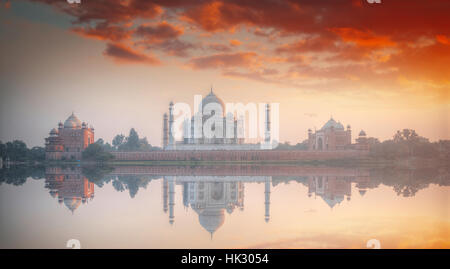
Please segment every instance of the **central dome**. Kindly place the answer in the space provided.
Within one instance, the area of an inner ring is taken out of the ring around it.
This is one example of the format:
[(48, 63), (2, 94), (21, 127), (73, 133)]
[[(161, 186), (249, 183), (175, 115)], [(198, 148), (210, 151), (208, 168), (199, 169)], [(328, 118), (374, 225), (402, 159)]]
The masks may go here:
[(210, 209), (208, 208), (200, 214), (199, 215), (199, 221), (202, 227), (206, 230), (211, 234), (213, 234), (217, 229), (223, 225), (225, 217), (222, 209)]
[(64, 123), (64, 128), (76, 129), (81, 128), (82, 123), (81, 122), (74, 114), (73, 112), (66, 120)]
[(212, 90), (211, 91), (204, 99), (203, 97), (202, 104), (202, 112), (203, 110), (207, 104), (214, 103), (218, 104), (221, 106), (222, 112), (223, 114), (225, 111), (225, 106), (223, 101), (214, 94)]
[(340, 122), (336, 122), (333, 118), (329, 118), (331, 119), (323, 126), (321, 130), (323, 130), (331, 128), (342, 130), (344, 129), (344, 127)]

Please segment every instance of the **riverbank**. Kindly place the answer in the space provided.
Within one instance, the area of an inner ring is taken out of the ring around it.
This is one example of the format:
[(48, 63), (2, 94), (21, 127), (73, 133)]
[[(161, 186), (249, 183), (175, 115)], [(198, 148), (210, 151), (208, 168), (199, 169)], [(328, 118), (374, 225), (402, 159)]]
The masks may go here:
[[(238, 166), (243, 165), (267, 165), (290, 166), (302, 166), (306, 165), (321, 166), (363, 167), (390, 167), (413, 168), (423, 168), (444, 167), (449, 165), (444, 160), (436, 159), (410, 158), (406, 159), (394, 159), (368, 158), (352, 159), (311, 160), (284, 160), (278, 161), (274, 160), (266, 161), (257, 160), (243, 161), (213, 161), (181, 160), (156, 161), (148, 160), (140, 160), (142, 161), (132, 160), (128, 161), (122, 160), (114, 160), (105, 162), (85, 161), (48, 161), (34, 164), (42, 165), (61, 166), (90, 166), (94, 165), (107, 166), (216, 166), (225, 165), (227, 166), (234, 165)], [(29, 164), (20, 164), (23, 165), (31, 165)]]

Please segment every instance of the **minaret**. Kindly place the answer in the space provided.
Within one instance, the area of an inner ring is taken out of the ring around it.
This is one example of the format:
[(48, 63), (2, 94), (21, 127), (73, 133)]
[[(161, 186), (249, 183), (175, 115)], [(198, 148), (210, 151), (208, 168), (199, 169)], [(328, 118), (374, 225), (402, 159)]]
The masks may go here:
[(166, 178), (164, 176), (162, 182), (163, 202), (163, 209), (164, 213), (167, 213), (168, 209), (168, 182)]
[(169, 132), (168, 130), (169, 136), (169, 146), (172, 147), (174, 146), (173, 126), (174, 121), (173, 110), (173, 102), (170, 102), (169, 107)]
[(270, 218), (270, 178), (269, 176), (265, 183), (265, 219), (266, 223), (269, 222)]
[(167, 146), (168, 144), (168, 117), (167, 113), (164, 113), (163, 120), (163, 148), (164, 150)]
[(175, 177), (170, 177), (169, 182), (169, 223), (172, 225), (174, 222), (174, 209), (175, 201), (174, 203), (175, 188), (174, 183), (175, 185), (174, 178)]
[(268, 145), (269, 145), (271, 140), (270, 135), (270, 105), (268, 104), (266, 104), (266, 114), (265, 131), (265, 144)]

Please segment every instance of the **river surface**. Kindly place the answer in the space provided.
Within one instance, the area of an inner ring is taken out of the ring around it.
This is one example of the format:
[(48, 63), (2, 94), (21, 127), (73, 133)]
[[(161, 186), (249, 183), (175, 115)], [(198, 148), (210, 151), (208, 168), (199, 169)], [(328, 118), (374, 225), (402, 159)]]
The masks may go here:
[(66, 248), (69, 240), (74, 238), (81, 248), (367, 248), (369, 243), (370, 247), (393, 248), (450, 248), (450, 226), (449, 211), (450, 179), (448, 171), (424, 170), (350, 168), (313, 166), (293, 167), (163, 167), (127, 166), (104, 168), (66, 167), (4, 168), (0, 170), (0, 248)]

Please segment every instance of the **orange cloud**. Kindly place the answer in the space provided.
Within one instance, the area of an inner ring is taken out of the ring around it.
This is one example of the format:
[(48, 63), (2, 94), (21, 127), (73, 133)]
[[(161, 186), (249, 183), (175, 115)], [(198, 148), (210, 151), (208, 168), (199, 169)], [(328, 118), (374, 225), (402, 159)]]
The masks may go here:
[(95, 27), (76, 27), (71, 30), (80, 35), (85, 37), (92, 38), (100, 40), (109, 40), (115, 42), (131, 38), (131, 31), (123, 27), (115, 26), (110, 26), (104, 23), (98, 25)]
[(143, 37), (146, 41), (150, 43), (161, 42), (166, 40), (173, 39), (177, 38), (182, 35), (184, 31), (182, 27), (172, 25), (164, 21), (155, 25), (142, 25), (137, 28), (135, 34), (136, 36)]
[(385, 36), (376, 36), (373, 32), (369, 31), (362, 31), (352, 28), (344, 27), (342, 28), (335, 28), (329, 29), (334, 33), (341, 37), (342, 40), (346, 42), (350, 42), (355, 44), (361, 47), (377, 48), (384, 47), (391, 47), (396, 45), (396, 43), (392, 41), (389, 37)]
[(448, 36), (442, 35), (436, 35), (436, 40), (440, 43), (446, 45), (450, 45), (450, 38), (446, 37)]
[(242, 42), (236, 39), (233, 39), (229, 41), (230, 45), (234, 46), (238, 46), (242, 44)]
[(249, 67), (254, 66), (257, 54), (253, 52), (239, 52), (241, 53), (236, 53), (226, 54), (228, 53), (221, 54), (217, 54), (213, 55), (194, 58), (189, 61), (188, 65), (195, 69), (218, 68), (241, 67)]
[(133, 49), (122, 44), (114, 43), (108, 43), (104, 55), (113, 58), (116, 62), (121, 63), (137, 63), (153, 65), (158, 65), (162, 63), (158, 59), (148, 55), (139, 52), (134, 50)]
[[(75, 18), (73, 31), (83, 36), (110, 42), (104, 54), (120, 61), (159, 64), (159, 60), (136, 49), (143, 48), (179, 57), (190, 57), (196, 50), (213, 55), (202, 56), (196, 55), (186, 62), (195, 69), (211, 68), (222, 69), (220, 73), (261, 80), (270, 79), (271, 72), (264, 72), (261, 63), (270, 63), (272, 68), (278, 70), (277, 77), (295, 80), (294, 76), (316, 78), (326, 81), (359, 77), (362, 83), (398, 83), (393, 74), (447, 85), (450, 69), (447, 64), (450, 56), (450, 21), (446, 10), (442, 7), (448, 0), (425, 1), (421, 0), (410, 0), (407, 5), (398, 1), (387, 1), (375, 6), (361, 0), (336, 1), (332, 0), (293, 2), (289, 0), (274, 1), (270, 0), (250, 1), (228, 0), (181, 1), (177, 0), (107, 0), (87, 1), (78, 8), (53, 0), (30, 0), (50, 5)], [(248, 34), (245, 39), (247, 52), (232, 53), (240, 43), (245, 29)], [(232, 35), (235, 30), (241, 30), (240, 35)], [(125, 44), (134, 44), (130, 48), (119, 44)], [(325, 86), (336, 88), (334, 84)], [(416, 12), (424, 9), (428, 12)], [(264, 60), (257, 55), (264, 55)], [(151, 20), (150, 24), (142, 23)]]

